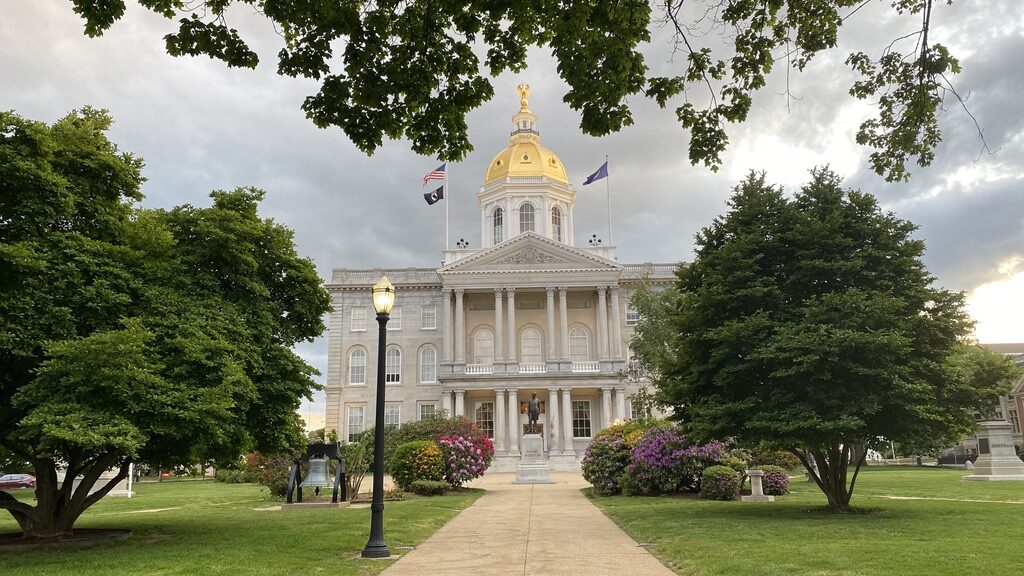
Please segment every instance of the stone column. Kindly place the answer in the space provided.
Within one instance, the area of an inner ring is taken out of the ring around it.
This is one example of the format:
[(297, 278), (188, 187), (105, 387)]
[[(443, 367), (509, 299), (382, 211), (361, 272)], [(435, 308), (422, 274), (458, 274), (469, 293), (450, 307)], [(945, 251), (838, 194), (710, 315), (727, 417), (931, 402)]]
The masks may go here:
[(465, 390), (455, 390), (455, 416), (465, 416), (465, 407), (464, 400)]
[(558, 398), (559, 390), (556, 388), (548, 388), (547, 419), (547, 426), (550, 433), (550, 438), (549, 453), (553, 454), (560, 453), (562, 444), (560, 441), (561, 431), (559, 427), (560, 422), (558, 408)]
[(559, 294), (560, 336), (561, 345), (560, 358), (567, 360), (570, 358), (569, 347), (568, 324), (567, 313), (567, 289), (564, 287), (558, 287)]
[(504, 454), (507, 450), (505, 440), (506, 436), (505, 413), (505, 389), (498, 389), (495, 391), (494, 430), (494, 445), (496, 454)]
[(605, 360), (609, 358), (608, 350), (607, 309), (606, 288), (600, 285), (597, 289), (598, 301), (596, 313), (598, 355), (598, 360)]
[(465, 364), (465, 333), (464, 310), (464, 289), (455, 289), (455, 362)]
[(626, 391), (624, 387), (615, 388), (615, 418), (625, 421), (627, 417), (625, 403)]
[(452, 403), (451, 392), (447, 390), (442, 390), (441, 401), (441, 410), (445, 413), (448, 418), (454, 415), (452, 407)]
[(619, 290), (618, 285), (611, 286), (611, 325), (610, 336), (612, 343), (611, 353), (614, 359), (623, 359), (622, 346), (621, 319), (620, 313)]
[(547, 360), (549, 361), (556, 358), (555, 338), (554, 301), (554, 293), (555, 289), (552, 287), (547, 287), (546, 290), (547, 333), (546, 337), (547, 343)]
[(612, 412), (612, 400), (611, 393), (612, 389), (607, 387), (602, 387), (602, 402), (603, 424), (602, 428), (607, 428), (612, 424), (612, 420), (611, 416)]
[(448, 363), (452, 363), (452, 340), (453, 336), (452, 315), (452, 306), (451, 302), (452, 296), (452, 289), (444, 289), (442, 301), (443, 327), (442, 327), (444, 336), (443, 347), (444, 362)]
[(495, 315), (494, 324), (495, 328), (494, 337), (494, 353), (493, 355), (495, 363), (504, 358), (503, 338), (502, 334), (503, 330), (502, 326), (503, 316), (503, 289), (499, 288), (494, 288), (495, 300)]
[(509, 419), (508, 425), (509, 439), (509, 447), (508, 451), (510, 455), (519, 455), (519, 437), (520, 433), (519, 418), (519, 405), (517, 393), (517, 389), (508, 389), (509, 399), (508, 413)]
[(511, 363), (515, 363), (517, 356), (516, 352), (517, 348), (515, 306), (515, 288), (506, 288), (508, 300), (508, 352), (505, 358)]
[(563, 454), (574, 455), (572, 420), (572, 414), (571, 393), (569, 388), (562, 388), (562, 407)]

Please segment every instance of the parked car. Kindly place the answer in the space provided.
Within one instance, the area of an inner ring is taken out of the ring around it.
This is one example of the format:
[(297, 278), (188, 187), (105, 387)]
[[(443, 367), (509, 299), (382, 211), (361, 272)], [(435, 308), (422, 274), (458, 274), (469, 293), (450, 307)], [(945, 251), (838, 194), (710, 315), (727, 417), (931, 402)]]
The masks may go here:
[(0, 476), (0, 490), (6, 490), (20, 488), (30, 488), (35, 486), (36, 482), (36, 478), (29, 474), (9, 474)]

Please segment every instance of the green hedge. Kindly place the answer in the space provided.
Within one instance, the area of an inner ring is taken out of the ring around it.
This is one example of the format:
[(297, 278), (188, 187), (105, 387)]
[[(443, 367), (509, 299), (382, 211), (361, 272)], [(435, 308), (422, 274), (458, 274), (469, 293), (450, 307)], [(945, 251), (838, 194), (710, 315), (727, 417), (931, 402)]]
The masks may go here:
[(443, 481), (425, 480), (415, 480), (410, 485), (410, 491), (416, 494), (424, 496), (431, 496), (442, 495), (449, 489), (449, 484)]
[(410, 490), (413, 482), (420, 480), (442, 481), (444, 477), (443, 455), (436, 442), (425, 440), (408, 442), (397, 447), (392, 460), (391, 469), (392, 478), (401, 490)]

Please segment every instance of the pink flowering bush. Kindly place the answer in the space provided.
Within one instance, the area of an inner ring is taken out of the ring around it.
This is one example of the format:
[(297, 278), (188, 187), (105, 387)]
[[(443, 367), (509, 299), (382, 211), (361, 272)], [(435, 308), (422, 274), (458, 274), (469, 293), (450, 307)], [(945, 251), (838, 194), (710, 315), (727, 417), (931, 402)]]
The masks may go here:
[(621, 490), (620, 482), (630, 461), (630, 447), (622, 436), (612, 434), (602, 435), (598, 434), (587, 449), (581, 464), (583, 477), (592, 484), (596, 493), (603, 495), (618, 494)]
[(492, 439), (482, 436), (477, 438), (467, 437), (460, 434), (444, 434), (439, 437), (438, 443), (441, 449), (445, 466), (445, 479), (452, 487), (460, 487), (463, 483), (483, 475), (489, 464), (494, 452)]
[(762, 477), (762, 485), (764, 494), (769, 495), (784, 495), (789, 494), (789, 479), (784, 469), (778, 466), (765, 465), (759, 467), (764, 473)]
[(717, 440), (701, 445), (692, 443), (678, 428), (661, 428), (655, 427), (647, 431), (631, 450), (630, 461), (621, 485), (623, 492), (629, 494), (655, 494), (688, 491), (693, 492), (699, 490), (702, 472), (707, 467), (721, 461), (725, 454), (725, 445)]

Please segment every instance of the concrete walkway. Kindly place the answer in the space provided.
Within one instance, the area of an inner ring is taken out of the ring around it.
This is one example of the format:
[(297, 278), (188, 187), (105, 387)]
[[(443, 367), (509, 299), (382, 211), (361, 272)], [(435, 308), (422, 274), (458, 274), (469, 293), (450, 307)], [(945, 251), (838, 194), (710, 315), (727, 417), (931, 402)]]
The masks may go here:
[(413, 551), (408, 552), (384, 572), (384, 576), (481, 575), (616, 575), (672, 576), (672, 572), (642, 548), (605, 516), (578, 491), (588, 485), (579, 474), (556, 473), (551, 476), (556, 483), (544, 485), (513, 485), (514, 474), (488, 474), (469, 485), (487, 492)]

